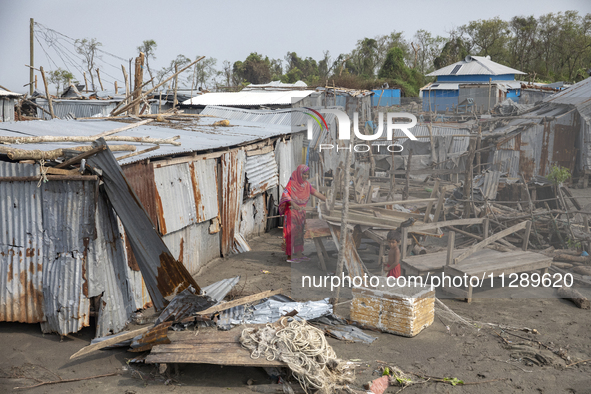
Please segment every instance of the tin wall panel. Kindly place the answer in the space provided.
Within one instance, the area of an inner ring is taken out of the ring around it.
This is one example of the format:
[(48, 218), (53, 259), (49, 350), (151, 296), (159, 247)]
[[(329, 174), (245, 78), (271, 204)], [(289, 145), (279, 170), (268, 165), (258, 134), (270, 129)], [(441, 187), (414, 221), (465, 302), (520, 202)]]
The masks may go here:
[(190, 274), (195, 275), (202, 266), (208, 262), (220, 256), (219, 237), (217, 234), (209, 234), (209, 222), (202, 222), (204, 223), (193, 224), (173, 233), (166, 234), (163, 239), (174, 257), (186, 267)]
[(44, 231), (48, 239), (57, 253), (76, 251), (82, 252), (90, 239), (96, 238), (95, 219), (95, 213), (98, 181), (70, 181), (56, 182), (52, 181), (42, 184), (43, 214)]
[(132, 282), (129, 277), (130, 270), (127, 263), (123, 237), (118, 226), (117, 219), (113, 210), (106, 200), (104, 195), (100, 195), (96, 209), (97, 235), (96, 240), (90, 242), (86, 257), (87, 261), (88, 297), (102, 295), (98, 315), (96, 329), (96, 337), (101, 337), (122, 331), (130, 321), (132, 313), (143, 306), (135, 303), (131, 288)]
[(241, 233), (246, 240), (262, 234), (265, 232), (265, 228), (266, 216), (264, 202), (264, 195), (261, 194), (253, 198), (250, 198), (244, 201), (241, 207), (240, 235)]
[(269, 153), (247, 157), (245, 169), (246, 173), (246, 181), (249, 188), (248, 193), (249, 197), (253, 197), (264, 192), (265, 191), (278, 185), (278, 168), (274, 153), (271, 151)]
[(89, 299), (84, 296), (84, 279), (85, 261), (83, 253), (77, 252), (50, 253), (43, 265), (43, 284), (44, 306), (46, 321), (41, 324), (41, 328), (44, 333), (54, 332), (63, 335), (79, 331), (83, 327), (89, 326)]
[(197, 216), (194, 195), (192, 178), (188, 162), (183, 164), (173, 165), (157, 168), (154, 169), (154, 173), (156, 188), (156, 197), (160, 229), (162, 235), (179, 230), (189, 225), (197, 222)]
[(282, 140), (278, 140), (275, 149), (275, 156), (278, 167), (279, 177), (279, 183), (280, 187), (279, 192), (282, 193), (283, 189), (289, 181), (292, 173), (297, 166), (294, 165), (292, 145), (291, 140), (286, 141)]
[(216, 168), (217, 164), (215, 159), (210, 159), (206, 160), (198, 160), (190, 163), (189, 168), (191, 175), (195, 206), (197, 216), (196, 221), (199, 223), (207, 221), (219, 215), (218, 197), (217, 176)]
[(224, 257), (230, 254), (234, 243), (234, 234), (239, 231), (240, 209), (242, 201), (244, 182), (244, 165), (246, 160), (246, 156), (244, 150), (236, 150), (227, 153), (221, 156), (222, 180), (221, 220), (222, 228), (222, 235), (221, 252)]
[[(45, 247), (43, 235), (42, 206), (41, 189), (37, 188), (37, 182), (0, 182), (0, 321), (13, 321), (31, 323), (36, 323), (44, 320), (43, 304), (43, 280), (42, 267), (45, 255)], [(9, 163), (0, 161), (0, 177), (29, 176), (38, 175), (38, 167), (34, 165)]]

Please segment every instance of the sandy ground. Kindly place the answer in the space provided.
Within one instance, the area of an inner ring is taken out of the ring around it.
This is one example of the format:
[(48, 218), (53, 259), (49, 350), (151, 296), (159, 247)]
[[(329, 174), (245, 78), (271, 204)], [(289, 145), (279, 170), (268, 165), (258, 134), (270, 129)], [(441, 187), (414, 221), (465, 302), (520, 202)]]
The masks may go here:
[[(482, 298), (470, 303), (447, 299), (443, 301), (458, 314), (479, 321), (536, 329), (539, 333), (512, 332), (526, 339), (502, 333), (500, 329), (468, 328), (436, 317), (434, 323), (413, 339), (369, 331), (379, 339), (370, 345), (351, 343), (328, 339), (339, 357), (346, 360), (362, 360), (362, 367), (357, 370), (357, 382), (361, 384), (378, 377), (377, 370), (382, 362), (422, 376), (457, 378), (474, 384), (453, 387), (449, 384), (429, 382), (405, 388), (405, 393), (591, 393), (591, 361), (566, 368), (564, 361), (557, 357), (550, 357), (536, 346), (532, 351), (545, 354), (554, 365), (539, 366), (520, 359), (524, 354), (508, 348), (500, 334), (513, 344), (528, 343), (527, 337), (546, 345), (564, 349), (573, 361), (591, 359), (591, 311), (578, 309), (568, 301), (549, 298)], [(71, 379), (116, 372), (120, 375), (90, 380), (41, 386), (27, 391), (33, 393), (79, 393), (83, 392), (110, 393), (252, 393), (245, 384), (250, 378), (258, 384), (272, 383), (262, 368), (221, 367), (212, 365), (181, 365), (178, 378), (158, 375), (156, 368), (150, 365), (127, 364), (126, 360), (134, 356), (123, 349), (101, 351), (74, 361), (68, 360), (71, 355), (89, 343), (95, 330), (87, 328), (60, 341), (57, 335), (42, 335), (37, 324), (0, 323), (0, 341), (2, 353), (0, 360), (0, 392), (12, 392), (14, 387), (32, 385), (39, 381)], [(285, 294), (290, 294), (292, 280), (298, 280), (301, 274), (320, 274), (316, 259), (291, 267), (285, 261), (280, 248), (280, 232), (276, 230), (251, 241), (252, 252), (216, 260), (205, 266), (196, 278), (201, 286), (236, 275), (243, 277), (236, 290), (244, 295), (266, 290), (283, 288)], [(349, 304), (337, 306), (337, 313), (345, 318), (349, 316)], [(319, 299), (323, 294), (309, 291), (306, 299)], [(366, 263), (371, 271), (377, 270), (377, 265), (367, 257)], [(327, 270), (334, 271), (336, 260), (332, 257)], [(387, 393), (397, 393), (400, 387), (389, 387)]]

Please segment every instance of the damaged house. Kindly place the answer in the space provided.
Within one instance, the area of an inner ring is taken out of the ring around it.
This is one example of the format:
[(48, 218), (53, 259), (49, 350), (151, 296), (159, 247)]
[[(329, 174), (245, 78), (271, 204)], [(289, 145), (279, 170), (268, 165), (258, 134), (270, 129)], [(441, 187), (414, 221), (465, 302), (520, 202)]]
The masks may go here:
[[(289, 126), (209, 117), (170, 115), (164, 121), (151, 119), (122, 127), (122, 123), (104, 120), (68, 121), (62, 120), (4, 123), (0, 135), (0, 312), (0, 321), (41, 323), (42, 332), (73, 333), (90, 324), (91, 313), (96, 317), (96, 336), (100, 337), (121, 331), (136, 310), (152, 305), (162, 308), (163, 297), (176, 291), (165, 278), (184, 277), (188, 283), (204, 264), (218, 257), (249, 250), (248, 239), (267, 230), (267, 216), (275, 214), (280, 184), (280, 174), (289, 174), (303, 161), (303, 135)], [(91, 142), (103, 137), (110, 149), (84, 146), (80, 141)], [(156, 263), (146, 263), (155, 254)], [(166, 265), (162, 256), (171, 255)], [(114, 160), (106, 161), (112, 151)], [(70, 162), (80, 167), (71, 169)]]

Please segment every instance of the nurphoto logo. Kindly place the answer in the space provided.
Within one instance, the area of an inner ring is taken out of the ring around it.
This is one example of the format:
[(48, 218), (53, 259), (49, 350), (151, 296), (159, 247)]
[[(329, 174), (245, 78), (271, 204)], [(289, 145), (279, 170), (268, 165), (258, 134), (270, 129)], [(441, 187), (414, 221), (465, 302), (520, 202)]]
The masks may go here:
[[(338, 140), (351, 140), (351, 121), (345, 112), (337, 109), (325, 109), (315, 110), (308, 107), (304, 108), (311, 112), (303, 112), (310, 117), (307, 123), (307, 134), (308, 140), (313, 140), (313, 122), (315, 121), (319, 126), (321, 130), (328, 129), (328, 125), (321, 113), (329, 113), (335, 115), (338, 123)], [(386, 139), (391, 142), (393, 138), (393, 132), (396, 128), (400, 130), (411, 140), (417, 140), (417, 138), (411, 133), (409, 129), (415, 126), (417, 122), (415, 115), (407, 113), (386, 112)], [(378, 127), (374, 134), (364, 134), (359, 131), (359, 117), (357, 112), (354, 112), (353, 121), (353, 132), (358, 139), (366, 141), (373, 141), (381, 138), (384, 132), (384, 113), (379, 111), (378, 118)], [(367, 152), (371, 149), (370, 144), (350, 144), (347, 146), (342, 146), (330, 144), (319, 144), (319, 151), (336, 149), (337, 152), (344, 150), (353, 151), (358, 153)], [(403, 149), (402, 145), (395, 143), (385, 146), (388, 152), (401, 152)], [(394, 119), (409, 119), (411, 122), (395, 122)], [(385, 145), (375, 145), (378, 151)]]

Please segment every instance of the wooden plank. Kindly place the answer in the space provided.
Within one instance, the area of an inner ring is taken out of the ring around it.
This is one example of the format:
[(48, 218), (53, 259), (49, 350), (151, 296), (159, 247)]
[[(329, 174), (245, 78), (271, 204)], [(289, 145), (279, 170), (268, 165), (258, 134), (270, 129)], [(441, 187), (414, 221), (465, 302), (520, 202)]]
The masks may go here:
[(410, 228), (412, 229), (412, 232), (417, 232), (436, 229), (443, 227), (452, 226), (457, 226), (478, 224), (482, 224), (485, 218), (473, 218), (469, 219), (461, 219), (431, 223), (423, 224), (416, 224)]
[(360, 208), (373, 207), (391, 205), (395, 204), (404, 205), (417, 203), (422, 202), (433, 202), (438, 200), (435, 198), (422, 198), (424, 199), (401, 200), (393, 201), (381, 202), (362, 204), (355, 204), (351, 203), (351, 208)]
[(179, 354), (175, 353), (158, 353), (148, 355), (145, 361), (147, 363), (187, 363), (208, 364), (234, 366), (270, 367), (284, 367), (286, 364), (277, 360), (269, 361), (263, 357), (256, 359), (252, 359), (246, 349), (242, 348), (236, 348), (235, 351), (227, 353), (199, 353), (197, 348), (195, 352), (188, 352)]
[(527, 222), (523, 222), (502, 231), (482, 241), (471, 247), (458, 257), (454, 259), (454, 265), (460, 262), (477, 251), (483, 249), (488, 245), (502, 238), (515, 232), (525, 228)]
[(85, 159), (96, 154), (97, 153), (102, 151), (106, 149), (108, 147), (104, 145), (92, 149), (63, 162), (63, 163), (57, 165), (53, 168), (61, 169), (73, 164), (79, 163), (82, 159)]
[(281, 293), (282, 289), (277, 289), (279, 290), (271, 291), (271, 290), (249, 296), (221, 304), (216, 305), (211, 307), (207, 309), (196, 313), (198, 315), (206, 315), (219, 312), (225, 310), (238, 306), (253, 302), (261, 299), (270, 297), (277, 294)]
[(144, 150), (138, 151), (131, 153), (118, 157), (116, 157), (117, 162), (118, 161), (132, 157), (140, 155), (146, 153), (156, 150), (160, 148), (160, 145), (156, 145), (156, 146), (149, 148), (148, 148)]
[(131, 339), (146, 332), (154, 326), (150, 325), (145, 327), (119, 335), (113, 337), (105, 340), (85, 347), (80, 350), (71, 356), (70, 359), (77, 358), (103, 348), (116, 344), (125, 340)]

